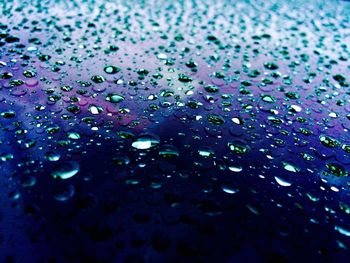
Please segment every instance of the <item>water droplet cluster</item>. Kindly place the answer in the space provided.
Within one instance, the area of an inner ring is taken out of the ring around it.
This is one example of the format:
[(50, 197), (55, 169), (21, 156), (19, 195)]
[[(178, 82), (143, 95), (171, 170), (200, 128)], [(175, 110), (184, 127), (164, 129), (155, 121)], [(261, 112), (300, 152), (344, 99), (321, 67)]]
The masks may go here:
[(31, 258), (35, 262), (244, 262), (290, 262), (305, 261), (347, 262), (350, 246), (350, 134), (350, 30), (350, 6), (347, 2), (313, 0), (309, 1), (160, 1), (156, 2), (132, 1), (77, 0), (73, 1), (4, 1), (0, 3), (0, 147), (1, 199), (3, 203), (0, 213), (1, 262), (20, 262), (24, 258)]

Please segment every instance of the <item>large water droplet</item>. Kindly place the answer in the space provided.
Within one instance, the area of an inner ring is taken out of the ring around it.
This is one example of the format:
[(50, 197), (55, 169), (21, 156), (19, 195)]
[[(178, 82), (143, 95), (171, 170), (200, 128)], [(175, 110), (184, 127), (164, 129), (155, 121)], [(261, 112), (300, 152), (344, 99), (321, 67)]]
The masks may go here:
[(75, 189), (73, 185), (67, 185), (65, 186), (58, 188), (60, 189), (55, 190), (53, 194), (54, 198), (58, 201), (64, 202), (67, 201), (73, 197), (75, 192)]
[(73, 161), (69, 161), (64, 163), (57, 168), (51, 172), (52, 177), (56, 179), (68, 179), (72, 177), (78, 173), (80, 168), (79, 164), (77, 162)]
[(151, 134), (142, 134), (132, 143), (132, 147), (142, 150), (148, 149), (157, 146), (160, 142), (160, 140), (158, 136)]
[(345, 227), (341, 227), (337, 225), (335, 226), (335, 230), (339, 232), (340, 234), (350, 237), (350, 232), (349, 230), (344, 228)]
[(284, 179), (276, 176), (274, 177), (277, 183), (282, 186), (287, 187), (291, 186), (293, 184)]

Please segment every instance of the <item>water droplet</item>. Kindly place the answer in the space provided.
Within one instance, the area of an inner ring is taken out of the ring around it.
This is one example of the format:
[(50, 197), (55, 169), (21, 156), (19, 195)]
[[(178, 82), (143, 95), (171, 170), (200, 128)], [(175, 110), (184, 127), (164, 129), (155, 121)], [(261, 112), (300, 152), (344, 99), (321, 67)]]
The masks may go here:
[(62, 164), (54, 170), (51, 173), (52, 177), (56, 179), (68, 179), (72, 177), (78, 173), (80, 168), (79, 164), (77, 162), (73, 161), (69, 161)]
[(108, 74), (115, 74), (121, 71), (122, 70), (118, 67), (114, 66), (107, 66), (104, 68), (104, 72)]
[(10, 153), (3, 153), (5, 154), (0, 154), (0, 160), (4, 162), (7, 161), (12, 160), (14, 157), (14, 155)]
[(95, 115), (99, 114), (103, 112), (103, 108), (100, 106), (93, 105), (89, 105), (88, 109), (91, 113), (91, 114)]
[(75, 191), (75, 189), (73, 185), (65, 185), (67, 186), (62, 186), (55, 190), (53, 194), (54, 198), (58, 201), (63, 202), (70, 200), (74, 195)]
[(234, 187), (227, 184), (225, 184), (221, 186), (222, 190), (226, 193), (231, 194), (235, 194), (239, 192), (239, 189)]
[(243, 120), (239, 117), (235, 117), (231, 119), (233, 123), (240, 125), (244, 124), (243, 123)]
[(132, 143), (132, 147), (142, 150), (148, 149), (157, 146), (160, 142), (160, 140), (158, 136), (151, 134), (142, 134)]
[(229, 143), (228, 144), (228, 145), (231, 151), (237, 154), (243, 154), (247, 153), (250, 149), (250, 147), (246, 145), (242, 145), (241, 143), (237, 142), (231, 142)]
[(290, 172), (294, 172), (295, 173), (300, 171), (300, 168), (293, 164), (285, 162), (283, 162), (283, 168), (288, 171)]
[(279, 185), (280, 185), (284, 187), (288, 187), (292, 185), (292, 183), (291, 183), (286, 180), (276, 176), (274, 177), (276, 181)]
[(60, 154), (56, 153), (52, 151), (50, 151), (45, 154), (45, 158), (50, 161), (58, 161), (60, 158), (61, 157)]
[(341, 166), (337, 164), (333, 163), (330, 163), (326, 164), (326, 166), (330, 172), (334, 175), (338, 177), (343, 177), (348, 176), (348, 172)]
[(96, 83), (98, 84), (104, 82), (105, 80), (105, 78), (103, 76), (99, 75), (95, 75), (91, 77), (91, 80)]
[(79, 133), (77, 132), (67, 132), (68, 138), (74, 140), (80, 139), (81, 137)]
[(341, 145), (340, 142), (333, 138), (329, 136), (323, 135), (322, 134), (319, 138), (322, 144), (327, 147), (329, 148), (333, 148), (337, 147)]
[(159, 151), (159, 155), (165, 158), (172, 158), (178, 156), (179, 156), (179, 152), (176, 147), (175, 147), (171, 145), (163, 145)]
[(108, 101), (112, 103), (118, 103), (122, 102), (125, 98), (125, 97), (119, 94), (113, 93), (111, 93), (106, 96), (106, 101)]
[(276, 102), (276, 100), (273, 96), (269, 95), (262, 95), (261, 97), (263, 101), (270, 103), (272, 103)]
[(208, 114), (207, 117), (208, 121), (213, 124), (216, 125), (220, 125), (225, 123), (225, 121), (223, 117), (217, 114)]
[(162, 60), (166, 60), (167, 59), (167, 55), (162, 53), (160, 53), (159, 55), (158, 53), (158, 57), (157, 55), (158, 59)]
[(237, 173), (242, 171), (244, 169), (240, 166), (235, 166), (237, 165), (234, 166), (232, 165), (228, 167), (229, 170), (233, 172), (237, 172)]
[(213, 157), (215, 154), (213, 150), (211, 149), (202, 149), (198, 150), (199, 155), (205, 157)]
[(12, 110), (8, 110), (8, 111), (1, 112), (1, 113), (0, 115), (4, 118), (8, 119), (13, 118), (16, 116), (16, 112)]
[(350, 231), (347, 229), (343, 227), (336, 225), (335, 228), (335, 230), (339, 232), (340, 234), (350, 237)]

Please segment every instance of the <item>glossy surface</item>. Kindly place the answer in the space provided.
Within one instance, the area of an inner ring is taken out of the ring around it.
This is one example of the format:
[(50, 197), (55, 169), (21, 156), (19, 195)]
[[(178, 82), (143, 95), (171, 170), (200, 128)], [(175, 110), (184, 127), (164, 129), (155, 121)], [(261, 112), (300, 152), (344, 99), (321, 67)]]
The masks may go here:
[(0, 150), (1, 193), (0, 262), (336, 262), (346, 262), (349, 257), (350, 233), (349, 172), (350, 162), (350, 120), (349, 79), (350, 3), (335, 1), (212, 1), (147, 2), (139, 1), (4, 1), (0, 2)]

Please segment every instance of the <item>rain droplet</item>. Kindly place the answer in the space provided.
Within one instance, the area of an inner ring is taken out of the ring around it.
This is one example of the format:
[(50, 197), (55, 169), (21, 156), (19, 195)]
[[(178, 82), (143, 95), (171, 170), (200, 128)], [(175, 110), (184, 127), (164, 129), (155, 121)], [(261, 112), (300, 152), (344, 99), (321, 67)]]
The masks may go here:
[(322, 134), (319, 138), (322, 144), (327, 147), (329, 148), (333, 148), (337, 147), (341, 145), (340, 142), (333, 138), (329, 136), (323, 135)]
[(170, 158), (174, 157), (179, 156), (179, 152), (176, 147), (175, 147), (171, 145), (163, 145), (159, 151), (159, 155), (165, 158)]
[(341, 227), (337, 225), (335, 226), (335, 230), (339, 232), (340, 234), (350, 237), (350, 232), (349, 230), (344, 228), (345, 227)]
[(118, 67), (114, 66), (107, 66), (104, 68), (104, 72), (108, 74), (114, 74), (119, 72), (122, 70)]
[(106, 96), (106, 101), (108, 101), (112, 103), (118, 103), (122, 102), (125, 98), (125, 97), (119, 94), (113, 93), (111, 93)]
[(274, 177), (276, 181), (279, 185), (280, 185), (284, 187), (288, 187), (292, 185), (292, 183), (291, 183), (286, 180), (276, 176)]
[(142, 150), (148, 149), (157, 146), (160, 142), (160, 140), (158, 136), (150, 134), (142, 134), (132, 143), (132, 147)]
[(300, 171), (300, 168), (293, 164), (285, 162), (283, 162), (283, 168), (288, 171), (290, 172), (294, 172), (295, 173)]
[(78, 173), (80, 168), (79, 164), (77, 162), (73, 161), (69, 161), (64, 163), (60, 166), (51, 172), (52, 177), (56, 179), (68, 179), (72, 177)]
[(67, 185), (55, 190), (53, 195), (56, 200), (62, 202), (68, 201), (69, 200), (74, 196), (75, 190), (74, 186), (72, 185)]
[(60, 158), (60, 154), (56, 153), (52, 151), (50, 151), (45, 154), (45, 158), (50, 161), (58, 161)]
[(348, 176), (348, 172), (341, 166), (337, 164), (333, 163), (330, 163), (326, 164), (326, 166), (330, 172), (334, 175), (338, 177), (343, 177)]

